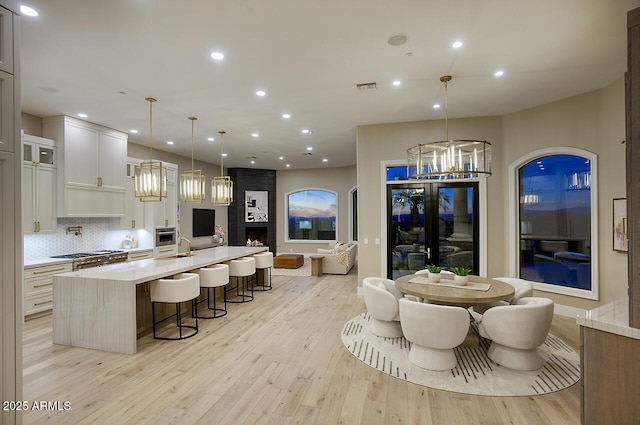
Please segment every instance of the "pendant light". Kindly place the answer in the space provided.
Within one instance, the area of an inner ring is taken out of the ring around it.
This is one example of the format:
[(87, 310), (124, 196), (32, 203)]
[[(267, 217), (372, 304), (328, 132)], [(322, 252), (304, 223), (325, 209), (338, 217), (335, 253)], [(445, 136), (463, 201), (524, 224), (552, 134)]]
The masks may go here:
[(221, 177), (214, 177), (211, 182), (211, 193), (212, 191), (211, 200), (212, 204), (217, 205), (230, 205), (233, 201), (233, 183), (229, 176), (224, 176), (223, 161), (224, 156), (223, 149), (223, 138), (226, 133), (225, 131), (219, 131), (220, 136), (221, 156)]
[(181, 198), (184, 202), (197, 203), (202, 203), (205, 198), (205, 177), (200, 170), (194, 170), (194, 124), (197, 118), (192, 116), (187, 118), (191, 121), (191, 145), (192, 149), (191, 158), (191, 162), (192, 166), (190, 171), (186, 171), (180, 175), (180, 192)]
[(134, 167), (134, 193), (136, 198), (143, 202), (158, 202), (163, 200), (167, 195), (167, 170), (160, 161), (153, 161), (152, 144), (153, 103), (157, 101), (155, 98), (149, 97), (144, 99), (149, 102), (149, 161), (144, 161)]
[(474, 180), (491, 176), (491, 143), (480, 140), (449, 140), (448, 123), (448, 109), (447, 86), (452, 77), (446, 74), (439, 79), (444, 84), (445, 102), (445, 116), (446, 140), (419, 144), (407, 149), (407, 173), (410, 179), (439, 180), (451, 179), (460, 180)]

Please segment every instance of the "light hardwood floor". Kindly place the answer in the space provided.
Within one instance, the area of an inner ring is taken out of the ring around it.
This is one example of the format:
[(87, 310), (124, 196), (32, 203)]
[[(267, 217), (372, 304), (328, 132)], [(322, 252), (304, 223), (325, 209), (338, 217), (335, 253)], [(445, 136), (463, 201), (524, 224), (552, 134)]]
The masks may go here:
[[(302, 424), (448, 424), (579, 424), (580, 383), (562, 391), (536, 397), (481, 397), (434, 390), (392, 378), (361, 363), (343, 347), (340, 334), (344, 322), (365, 310), (363, 299), (357, 296), (357, 275), (355, 269), (348, 276), (298, 277), (273, 276), (274, 290), (257, 294), (254, 302), (229, 305), (229, 315), (220, 319), (200, 321), (200, 334), (183, 341), (155, 341), (149, 336), (139, 339), (139, 352), (132, 356), (52, 344), (52, 320), (50, 315), (26, 322), (24, 328), (24, 400), (69, 401), (72, 409), (65, 411), (26, 412), (24, 424), (54, 423), (59, 424)], [(579, 329), (574, 320), (555, 316), (551, 331), (578, 350)]]

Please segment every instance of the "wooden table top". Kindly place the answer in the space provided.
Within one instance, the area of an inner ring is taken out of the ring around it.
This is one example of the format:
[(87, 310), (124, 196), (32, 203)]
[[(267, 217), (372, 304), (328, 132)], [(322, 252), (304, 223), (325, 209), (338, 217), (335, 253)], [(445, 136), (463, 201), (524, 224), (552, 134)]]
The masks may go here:
[[(471, 282), (487, 283), (491, 285), (489, 290), (483, 291), (467, 289), (463, 286), (457, 287), (444, 286), (437, 283), (431, 284), (411, 283), (408, 281), (417, 276), (412, 274), (401, 277), (395, 280), (397, 289), (402, 293), (416, 296), (437, 304), (452, 305), (464, 307), (468, 307), (483, 303), (504, 300), (510, 298), (514, 295), (514, 288), (510, 285), (504, 282), (498, 280), (472, 275), (469, 277)], [(446, 279), (441, 280), (451, 284), (454, 280)]]

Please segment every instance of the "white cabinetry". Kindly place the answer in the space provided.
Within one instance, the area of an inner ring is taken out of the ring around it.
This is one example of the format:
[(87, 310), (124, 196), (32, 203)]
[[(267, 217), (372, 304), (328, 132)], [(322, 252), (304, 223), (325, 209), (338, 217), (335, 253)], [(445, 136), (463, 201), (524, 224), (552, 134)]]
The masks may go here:
[(24, 304), (24, 315), (27, 316), (36, 313), (51, 310), (53, 305), (53, 275), (72, 271), (72, 264), (70, 262), (57, 264), (41, 266), (25, 266), (23, 278)]
[(156, 257), (162, 257), (173, 256), (178, 254), (178, 245), (176, 244), (177, 245), (163, 246), (154, 248), (153, 252), (153, 256)]
[(178, 165), (163, 162), (162, 164), (167, 170), (167, 197), (160, 202), (149, 202), (145, 203), (146, 211), (146, 219), (147, 229), (153, 233), (154, 229), (158, 227), (176, 227), (177, 221), (177, 189)]
[(133, 158), (128, 158), (126, 166), (125, 191), (125, 215), (120, 220), (120, 227), (123, 229), (143, 229), (145, 221), (145, 203), (136, 198), (134, 192), (134, 167), (141, 161)]
[(145, 259), (153, 258), (153, 252), (152, 248), (147, 250), (143, 250), (139, 251), (131, 252), (128, 253), (128, 261), (134, 261), (138, 260)]
[(58, 176), (58, 217), (96, 217), (123, 216), (125, 212), (125, 170), (127, 159), (127, 134), (66, 116), (44, 118), (43, 132), (44, 136), (57, 140)]
[(28, 135), (23, 135), (22, 140), (23, 158), (22, 207), (23, 233), (53, 232), (56, 228), (56, 174), (55, 141)]

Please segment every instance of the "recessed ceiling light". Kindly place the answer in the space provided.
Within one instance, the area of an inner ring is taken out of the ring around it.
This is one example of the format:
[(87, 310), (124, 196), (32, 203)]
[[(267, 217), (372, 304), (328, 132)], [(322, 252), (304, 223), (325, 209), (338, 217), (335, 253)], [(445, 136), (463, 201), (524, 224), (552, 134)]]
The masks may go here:
[(392, 82), (393, 86), (400, 86), (402, 84), (400, 80), (396, 80)]
[(130, 133), (135, 134), (139, 133), (138, 132), (138, 130), (134, 129), (132, 129), (131, 128)]
[(227, 153), (222, 153), (222, 157), (227, 157)]
[(500, 77), (504, 75), (504, 71), (500, 70), (499, 70), (494, 73), (494, 76), (499, 77)]
[(390, 36), (387, 41), (388, 44), (392, 46), (399, 46), (404, 44), (407, 42), (408, 38), (406, 35), (402, 34), (395, 34), (397, 35)]
[(290, 164), (286, 164), (286, 167), (290, 167)]
[(462, 47), (463, 43), (461, 41), (457, 41), (452, 44), (452, 46), (453, 48), (458, 49)]
[(22, 5), (21, 4), (20, 11), (21, 13), (27, 16), (34, 17), (38, 16), (38, 12), (34, 9), (28, 6)]
[(220, 52), (212, 52), (210, 56), (211, 56), (212, 59), (217, 60), (223, 60), (224, 58), (224, 54)]
[(251, 164), (255, 164), (255, 160), (251, 160), (250, 162)]
[(282, 118), (287, 119), (288, 119), (292, 116), (291, 115), (287, 113), (283, 113), (285, 114), (282, 114)]
[(265, 96), (266, 94), (266, 92), (262, 90), (259, 90), (254, 93), (258, 96)]
[(438, 109), (440, 108), (440, 104), (434, 104), (433, 107), (434, 109)]
[(252, 133), (251, 136), (255, 138), (258, 138), (259, 136), (259, 134), (257, 133)]
[(306, 149), (307, 151), (311, 151), (314, 149), (311, 147), (307, 147)]
[(78, 113), (77, 116), (81, 118), (86, 118), (89, 116), (85, 113)]
[(328, 162), (328, 159), (327, 158), (323, 158), (322, 161), (324, 162)]
[(215, 139), (212, 137), (210, 137), (206, 140), (210, 141), (214, 141)]
[(313, 131), (308, 129), (304, 129), (300, 131), (304, 134), (312, 134), (313, 132)]
[(168, 146), (169, 145), (173, 145), (175, 143), (172, 141), (167, 141)]
[(280, 155), (279, 160), (283, 160), (285, 158), (281, 156)]

